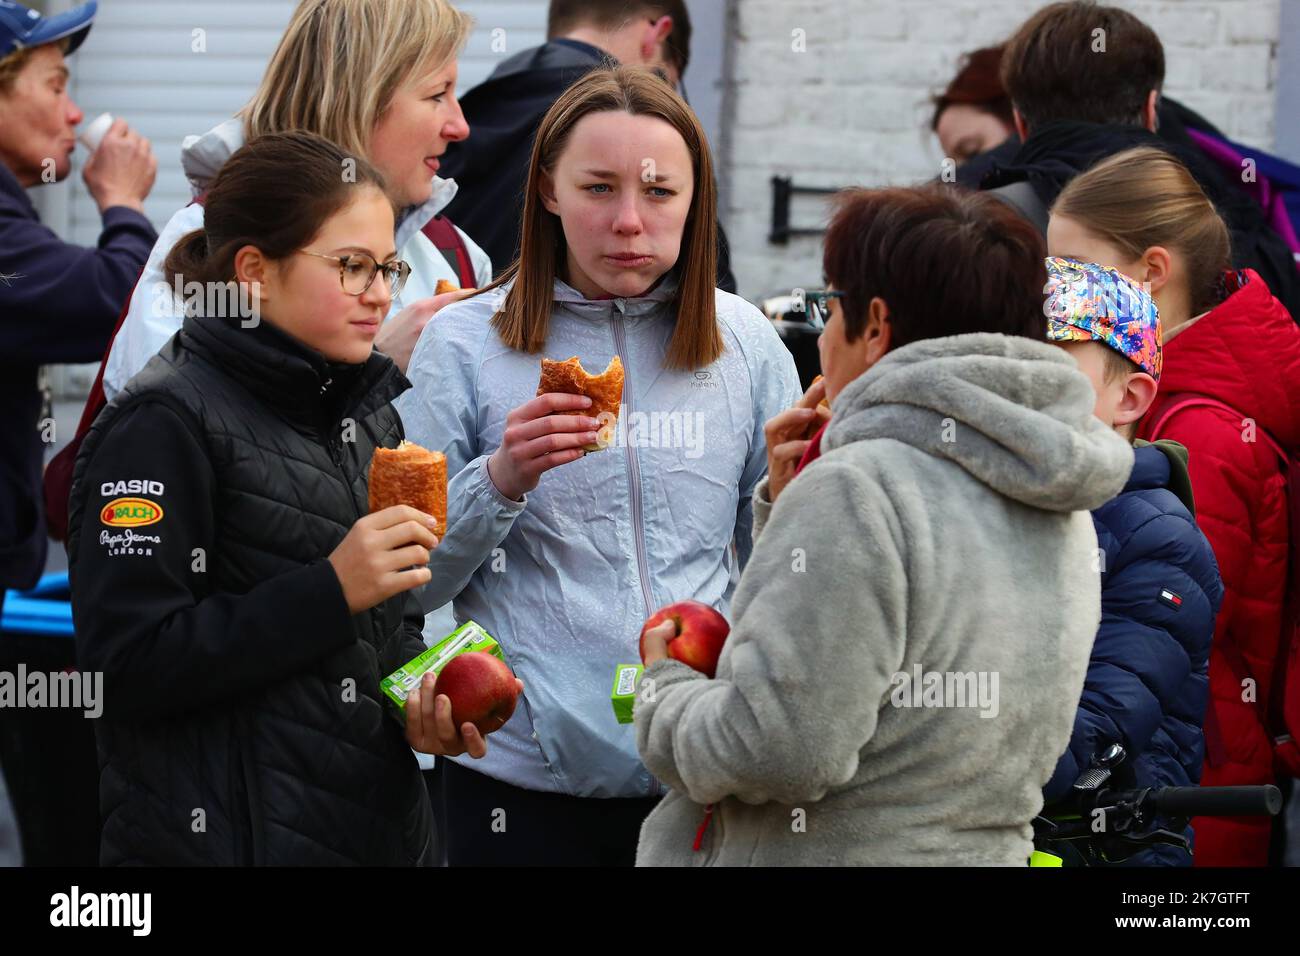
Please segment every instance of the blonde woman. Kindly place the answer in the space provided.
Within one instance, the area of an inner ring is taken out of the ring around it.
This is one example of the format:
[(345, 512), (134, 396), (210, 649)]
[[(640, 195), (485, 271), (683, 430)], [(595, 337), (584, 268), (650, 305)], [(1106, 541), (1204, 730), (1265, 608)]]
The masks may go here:
[[(110, 400), (181, 327), (182, 308), (174, 302), (162, 268), (167, 254), (182, 236), (203, 226), (202, 194), (229, 156), (249, 138), (267, 133), (304, 129), (342, 146), (348, 156), (369, 161), (384, 177), (391, 199), (401, 211), (395, 232), (400, 256), (411, 265), (412, 275), (401, 298), (395, 300), (375, 346), (404, 369), (415, 342), (428, 318), (455, 296), (434, 294), (439, 278), (466, 285), (459, 273), (422, 231), (456, 193), (455, 182), (437, 178), (438, 159), (450, 143), (466, 138), (470, 133), (456, 98), (457, 58), (471, 27), (470, 18), (445, 0), (305, 0), (297, 8), (252, 101), (236, 117), (183, 144), (182, 163), (197, 200), (176, 213), (165, 226), (151, 254), (104, 366), (104, 397)], [(487, 256), (466, 236), (456, 231), (471, 262), (476, 286), (489, 282), (493, 271)]]
[[(494, 289), (445, 309), (417, 345), (408, 374), (414, 386), (398, 405), (410, 439), (446, 452), (451, 483), (448, 531), (431, 564), (430, 599), (454, 598), (457, 619), (473, 618), (495, 636), (527, 690), (514, 716), (495, 736), (493, 749), (474, 769), (450, 760), (443, 766), (449, 861), (458, 863), (632, 864), (641, 823), (664, 790), (639, 761), (631, 726), (616, 723), (609, 696), (617, 664), (636, 661), (641, 623), (663, 604), (691, 598), (726, 610), (731, 593), (733, 537), (747, 557), (752, 491), (766, 470), (765, 421), (800, 398), (794, 363), (767, 320), (749, 303), (716, 289), (716, 202), (710, 152), (697, 118), (671, 87), (649, 71), (622, 67), (591, 72), (558, 99), (540, 125), (530, 163), (519, 259)], [(626, 372), (619, 423), (611, 446), (583, 456), (597, 436), (588, 398), (537, 392), (541, 359), (576, 356), (594, 373), (618, 356)]]

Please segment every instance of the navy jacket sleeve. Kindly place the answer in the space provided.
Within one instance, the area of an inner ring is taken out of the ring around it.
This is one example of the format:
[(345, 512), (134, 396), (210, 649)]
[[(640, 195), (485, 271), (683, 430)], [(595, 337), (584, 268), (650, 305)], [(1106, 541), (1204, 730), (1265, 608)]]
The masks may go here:
[[(1102, 577), (1102, 619), (1093, 649), (1071, 739), (1043, 793), (1048, 805), (1066, 795), (1079, 773), (1088, 766), (1096, 752), (1114, 742), (1127, 750), (1127, 763), (1131, 766), (1146, 749), (1163, 720), (1182, 705), (1188, 678), (1195, 667), (1204, 667), (1219, 601), (1216, 570), (1203, 537), (1189, 516), (1150, 511), (1137, 523), (1122, 508), (1107, 510), (1097, 521), (1098, 538), (1106, 561)], [(1161, 599), (1164, 590), (1179, 597), (1179, 605)]]
[[(85, 507), (70, 575), (79, 668), (103, 674), (104, 715), (113, 719), (145, 718), (211, 705), (286, 677), (355, 640), (350, 613), (333, 567), (324, 559), (271, 578), (244, 594), (213, 593), (208, 579), (219, 556), (214, 544), (214, 477), (203, 446), (177, 412), (159, 402), (144, 402), (123, 412), (96, 451), (75, 494), (85, 495)], [(163, 512), (160, 521), (131, 528), (105, 524), (104, 508), (132, 489), (116, 484), (137, 479), (158, 483), (138, 494)]]
[(25, 195), (0, 188), (0, 353), (9, 361), (37, 364), (98, 361), (106, 348), (116, 322), (158, 237), (145, 216), (124, 207), (111, 207), (103, 212), (103, 227), (96, 248), (68, 244), (40, 222)]

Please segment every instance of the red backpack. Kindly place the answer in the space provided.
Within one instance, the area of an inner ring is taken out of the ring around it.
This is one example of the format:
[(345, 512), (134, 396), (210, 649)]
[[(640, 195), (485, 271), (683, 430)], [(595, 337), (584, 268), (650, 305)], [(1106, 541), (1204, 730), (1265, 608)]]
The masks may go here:
[[(1300, 778), (1300, 456), (1290, 453), (1271, 435), (1261, 428), (1256, 431), (1279, 458), (1284, 479), (1288, 518), (1288, 568), (1284, 598), (1281, 635), (1273, 675), (1273, 693), (1264, 727), (1273, 741), (1275, 767), (1283, 774)], [(1206, 396), (1188, 395), (1177, 397), (1167, 405), (1149, 429), (1150, 440), (1157, 440), (1161, 428), (1176, 412), (1192, 406), (1207, 406), (1227, 411), (1240, 420), (1247, 417), (1224, 402)], [(1248, 664), (1235, 648), (1215, 645), (1237, 678), (1254, 677)], [(1218, 724), (1212, 720), (1213, 706), (1207, 708), (1205, 725), (1207, 750), (1211, 748)]]
[[(86, 433), (107, 402), (103, 387), (103, 378), (108, 356), (129, 310), (134, 291), (122, 308), (103, 356), (74, 437), (65, 448), (52, 458), (44, 471), (43, 490), (47, 531), (52, 540), (63, 542), (67, 540), (69, 504), (75, 461)], [(421, 229), (457, 273), (462, 288), (472, 288), (477, 284), (470, 255), (461, 235), (450, 220), (436, 215)], [(203, 206), (206, 193), (196, 198), (194, 202)]]

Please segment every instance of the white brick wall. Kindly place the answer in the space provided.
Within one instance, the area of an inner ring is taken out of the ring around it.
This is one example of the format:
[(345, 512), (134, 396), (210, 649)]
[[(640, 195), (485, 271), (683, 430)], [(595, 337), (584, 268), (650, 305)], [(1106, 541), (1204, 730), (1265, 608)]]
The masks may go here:
[[(1020, 0), (734, 0), (730, 124), (721, 172), (728, 185), (728, 207), (723, 211), (741, 294), (751, 297), (820, 281), (820, 239), (794, 237), (787, 246), (770, 245), (771, 176), (790, 175), (797, 185), (825, 186), (905, 184), (935, 176), (942, 158), (937, 142), (928, 130), (929, 96), (950, 81), (962, 52), (1004, 40), (1041, 3)], [(1110, 0), (1136, 14), (1156, 30), (1164, 43), (1167, 63), (1166, 92), (1207, 117), (1232, 138), (1267, 149), (1273, 146), (1280, 0)], [(825, 222), (825, 202), (818, 197), (795, 197), (791, 225), (815, 226)], [(802, 36), (804, 53), (792, 48)]]

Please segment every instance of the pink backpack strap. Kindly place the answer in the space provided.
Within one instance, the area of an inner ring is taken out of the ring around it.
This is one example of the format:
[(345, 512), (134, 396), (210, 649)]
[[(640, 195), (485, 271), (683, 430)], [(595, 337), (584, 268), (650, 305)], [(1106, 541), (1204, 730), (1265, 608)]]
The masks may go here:
[[(1190, 407), (1213, 407), (1227, 412), (1242, 422), (1250, 418), (1226, 403), (1207, 396), (1187, 394), (1174, 399), (1162, 409), (1160, 414), (1149, 428), (1148, 433), (1153, 441), (1158, 440), (1162, 428), (1174, 414)], [(1289, 461), (1291, 457), (1279, 442), (1263, 428), (1257, 428), (1257, 433), (1284, 463)]]

